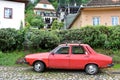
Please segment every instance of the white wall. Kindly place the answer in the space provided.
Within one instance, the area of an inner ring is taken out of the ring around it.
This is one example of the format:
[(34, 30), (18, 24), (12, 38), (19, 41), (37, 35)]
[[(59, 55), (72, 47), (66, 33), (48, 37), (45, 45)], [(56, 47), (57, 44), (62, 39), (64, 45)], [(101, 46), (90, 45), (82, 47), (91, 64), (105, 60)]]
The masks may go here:
[(40, 3), (36, 5), (35, 8), (39, 8), (48, 9), (56, 10), (55, 9), (52, 4), (46, 4), (45, 3), (46, 7), (43, 6), (45, 5)]
[[(23, 3), (8, 1), (0, 1), (0, 28), (14, 28), (19, 29), (20, 28), (21, 20), (23, 23), (23, 27), (24, 25), (24, 21), (25, 13), (24, 12), (25, 8), (25, 4)], [(4, 10), (5, 6), (7, 8), (12, 8), (13, 12), (12, 19), (8, 19), (4, 18)]]

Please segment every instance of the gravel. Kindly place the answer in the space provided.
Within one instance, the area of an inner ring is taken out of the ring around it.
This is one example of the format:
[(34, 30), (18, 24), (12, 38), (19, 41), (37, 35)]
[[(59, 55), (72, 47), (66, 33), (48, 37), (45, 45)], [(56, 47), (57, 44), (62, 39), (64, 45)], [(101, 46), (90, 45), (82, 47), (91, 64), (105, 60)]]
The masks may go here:
[(119, 73), (117, 74), (114, 73), (114, 74), (111, 72), (115, 72), (117, 71), (118, 73), (118, 70), (114, 71), (110, 69), (106, 69), (100, 70), (100, 72), (98, 74), (94, 75), (87, 75), (84, 71), (80, 70), (57, 70), (49, 69), (42, 73), (40, 73), (34, 72), (32, 67), (28, 66), (24, 65), (26, 66), (13, 66), (15, 67), (11, 66), (13, 67), (0, 66), (0, 80), (120, 80), (120, 75)]

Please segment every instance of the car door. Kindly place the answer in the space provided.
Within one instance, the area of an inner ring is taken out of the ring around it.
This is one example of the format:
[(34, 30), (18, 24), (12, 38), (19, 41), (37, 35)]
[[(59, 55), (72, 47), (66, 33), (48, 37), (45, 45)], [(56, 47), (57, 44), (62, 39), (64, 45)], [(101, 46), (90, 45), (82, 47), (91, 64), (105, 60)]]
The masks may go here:
[(69, 52), (69, 47), (67, 46), (63, 47), (59, 47), (55, 52), (50, 54), (49, 57), (49, 67), (52, 68), (58, 68), (67, 69), (69, 66), (69, 57), (70, 59)]
[(70, 59), (70, 68), (73, 69), (83, 69), (86, 63), (88, 62), (89, 56), (90, 55), (86, 54), (86, 52), (82, 46), (72, 46), (71, 49), (72, 47), (71, 51), (72, 49)]

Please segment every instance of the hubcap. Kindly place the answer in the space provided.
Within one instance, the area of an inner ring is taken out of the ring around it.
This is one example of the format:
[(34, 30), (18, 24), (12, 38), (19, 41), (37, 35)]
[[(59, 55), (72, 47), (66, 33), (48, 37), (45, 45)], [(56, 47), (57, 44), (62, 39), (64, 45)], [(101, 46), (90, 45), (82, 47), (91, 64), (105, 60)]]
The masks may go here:
[(95, 67), (91, 65), (91, 66), (88, 67), (88, 71), (90, 74), (94, 74), (96, 72), (96, 68)]
[(35, 64), (35, 71), (39, 71), (41, 67), (42, 66), (38, 63), (39, 64)]

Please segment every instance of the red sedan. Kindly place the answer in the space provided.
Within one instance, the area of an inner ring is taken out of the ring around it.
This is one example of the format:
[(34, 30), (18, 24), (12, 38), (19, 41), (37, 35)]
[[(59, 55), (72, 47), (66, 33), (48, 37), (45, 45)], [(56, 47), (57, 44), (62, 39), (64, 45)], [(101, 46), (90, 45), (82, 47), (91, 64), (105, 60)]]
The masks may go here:
[(41, 72), (45, 70), (45, 68), (49, 68), (66, 69), (83, 69), (87, 72), (86, 73), (93, 75), (91, 74), (96, 74), (99, 70), (99, 68), (105, 68), (113, 66), (112, 58), (109, 56), (105, 56), (107, 55), (100, 54), (94, 51), (89, 45), (85, 44), (62, 44), (60, 45), (53, 50), (49, 52), (43, 53), (30, 54), (25, 56), (25, 62), (30, 65), (33, 66), (34, 70), (37, 72)]

